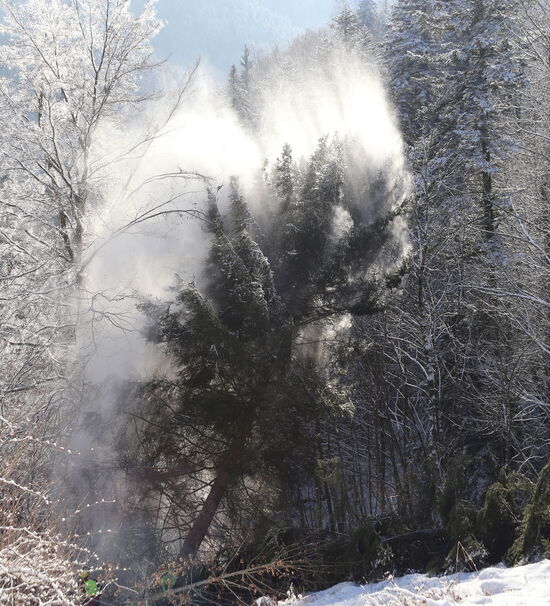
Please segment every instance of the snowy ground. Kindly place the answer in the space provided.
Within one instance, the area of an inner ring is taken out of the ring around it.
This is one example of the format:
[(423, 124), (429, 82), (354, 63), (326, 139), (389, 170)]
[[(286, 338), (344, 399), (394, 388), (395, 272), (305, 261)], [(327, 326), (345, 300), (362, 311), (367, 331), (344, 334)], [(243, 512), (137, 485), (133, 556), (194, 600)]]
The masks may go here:
[(282, 606), (474, 606), (550, 606), (550, 559), (542, 562), (509, 569), (502, 567), (489, 568), (475, 573), (463, 573), (441, 578), (415, 574), (382, 582), (359, 586), (349, 583), (342, 583), (328, 590), (303, 597), (293, 598), (278, 604)]

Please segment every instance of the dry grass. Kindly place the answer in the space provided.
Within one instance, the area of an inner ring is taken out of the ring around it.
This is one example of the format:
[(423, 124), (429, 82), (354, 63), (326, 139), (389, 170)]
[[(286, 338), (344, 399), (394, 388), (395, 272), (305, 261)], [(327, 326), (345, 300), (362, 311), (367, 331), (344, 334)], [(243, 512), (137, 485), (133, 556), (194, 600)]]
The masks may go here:
[(59, 504), (52, 501), (50, 493), (52, 489), (39, 463), (51, 455), (54, 450), (63, 450), (48, 441), (32, 437), (29, 425), (15, 426), (6, 419), (0, 420), (0, 606), (75, 606), (82, 602), (78, 586), (78, 573), (83, 561), (90, 559), (88, 553), (62, 536)]

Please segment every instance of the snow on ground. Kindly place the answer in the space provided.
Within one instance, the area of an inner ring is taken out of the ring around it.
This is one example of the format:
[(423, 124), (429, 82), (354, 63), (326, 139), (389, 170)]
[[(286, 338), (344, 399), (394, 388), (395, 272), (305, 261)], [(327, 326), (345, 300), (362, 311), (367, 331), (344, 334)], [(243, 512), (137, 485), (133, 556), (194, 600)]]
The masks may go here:
[(474, 606), (550, 606), (550, 560), (544, 560), (538, 563), (508, 569), (501, 565), (473, 573), (460, 573), (445, 577), (429, 577), (419, 574), (413, 574), (377, 583), (360, 586), (350, 583), (343, 583), (325, 591), (305, 596), (293, 597), (284, 602), (280, 602), (278, 606)]

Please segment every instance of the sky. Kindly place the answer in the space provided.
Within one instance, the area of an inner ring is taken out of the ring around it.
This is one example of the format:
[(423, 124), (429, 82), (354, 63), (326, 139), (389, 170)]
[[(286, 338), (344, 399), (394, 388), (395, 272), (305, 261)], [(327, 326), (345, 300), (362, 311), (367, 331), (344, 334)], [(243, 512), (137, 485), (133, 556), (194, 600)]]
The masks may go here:
[(270, 50), (276, 45), (282, 46), (295, 35), (308, 29), (316, 29), (326, 24), (335, 11), (337, 0), (158, 0), (158, 14), (167, 23), (154, 44), (160, 58), (169, 58), (170, 62), (185, 66), (191, 65), (199, 57), (215, 69), (219, 76), (225, 75), (232, 64), (238, 62), (245, 43), (259, 52)]

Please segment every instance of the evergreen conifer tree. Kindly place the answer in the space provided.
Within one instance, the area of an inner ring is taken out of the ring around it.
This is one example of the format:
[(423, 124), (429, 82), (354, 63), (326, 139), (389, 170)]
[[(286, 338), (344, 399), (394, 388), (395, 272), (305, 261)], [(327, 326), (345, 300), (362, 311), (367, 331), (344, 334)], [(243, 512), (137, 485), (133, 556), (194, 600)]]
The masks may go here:
[(245, 125), (250, 125), (253, 121), (253, 107), (252, 96), (253, 74), (255, 63), (252, 58), (250, 49), (246, 44), (240, 62), (240, 74), (236, 66), (232, 65), (230, 69), (228, 85), (228, 94), (231, 105)]
[(374, 0), (360, 0), (357, 11), (358, 18), (363, 25), (368, 29), (375, 39), (380, 37), (382, 33), (382, 28), (383, 26), (379, 8)]
[(466, 3), (451, 2), (447, 17), (455, 26), (449, 33), (454, 47), (453, 60), (456, 76), (454, 84), (457, 104), (456, 111), (461, 115), (457, 123), (457, 129), (461, 137), (463, 159), (467, 161), (477, 182), (472, 187), (481, 193), (480, 206), (483, 215), (482, 226), (486, 239), (491, 240), (497, 234), (499, 207), (506, 202), (498, 193), (494, 178), (511, 148), (505, 129), (505, 122), (515, 115), (520, 90), (523, 84), (523, 71), (518, 55), (517, 48), (510, 39), (515, 29), (514, 4), (511, 0), (471, 0)]
[(345, 2), (341, 10), (333, 19), (331, 23), (331, 27), (336, 34), (337, 38), (348, 52), (353, 52), (373, 57), (375, 55), (374, 48), (373, 32), (360, 16), (356, 8)]
[[(186, 504), (179, 515), (190, 516), (181, 549), (182, 556), (194, 556), (207, 536), (222, 501), (230, 502), (234, 486), (248, 479), (273, 491), (279, 478), (280, 482), (315, 464), (314, 442), (309, 434), (313, 423), (335, 407), (338, 401), (327, 386), (327, 378), (299, 343), (306, 325), (343, 313), (368, 313), (374, 309), (377, 289), (366, 277), (368, 259), (357, 272), (357, 256), (369, 246), (351, 247), (350, 241), (369, 240), (379, 253), (386, 239), (374, 237), (362, 214), (355, 214), (356, 229), (338, 238), (332, 236), (335, 210), (343, 201), (342, 144), (324, 138), (303, 172), (293, 165), (291, 149), (286, 145), (275, 170), (271, 203), (280, 206), (271, 235), (264, 235), (252, 216), (235, 179), (231, 181), (228, 215), (221, 216), (215, 195), (210, 191), (206, 224), (211, 243), (206, 272), (208, 280), (200, 290), (195, 284), (180, 285), (174, 302), (169, 306), (150, 303), (145, 307), (152, 324), (151, 339), (164, 345), (178, 371), (175, 378), (162, 377), (140, 388), (142, 428), (137, 449), (155, 467), (162, 461), (171, 469), (188, 470), (171, 479), (172, 501)], [(209, 487), (204, 499), (194, 500), (192, 496), (200, 483)], [(391, 219), (379, 231), (391, 233)], [(372, 302), (370, 309), (363, 305), (367, 299)]]

